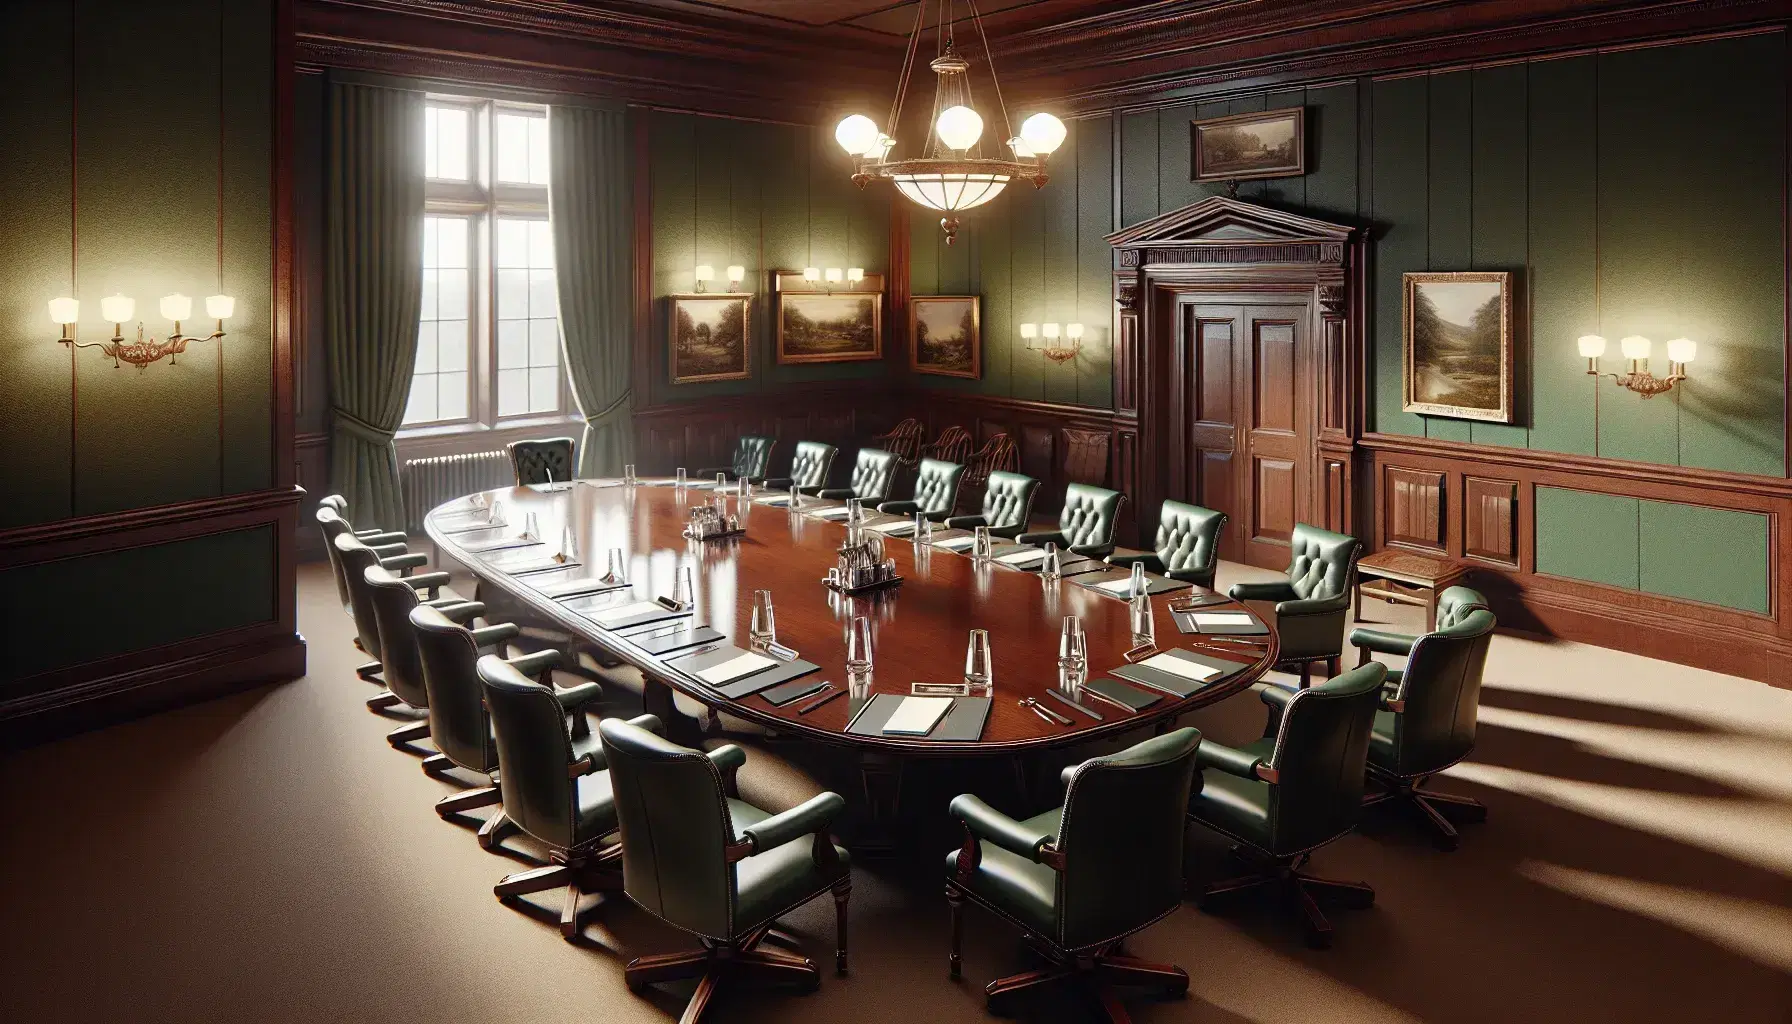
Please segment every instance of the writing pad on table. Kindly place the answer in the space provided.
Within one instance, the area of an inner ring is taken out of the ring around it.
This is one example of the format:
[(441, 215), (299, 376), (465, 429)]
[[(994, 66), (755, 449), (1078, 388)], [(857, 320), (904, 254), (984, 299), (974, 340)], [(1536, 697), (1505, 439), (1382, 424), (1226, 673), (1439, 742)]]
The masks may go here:
[[(1248, 612), (1225, 613), (1221, 612), (1206, 612), (1197, 610), (1184, 612), (1179, 611), (1171, 613), (1179, 631), (1186, 634), (1261, 636), (1269, 634), (1268, 626)], [(1250, 617), (1249, 623), (1226, 624), (1204, 624), (1197, 622), (1196, 615), (1205, 616), (1215, 614), (1236, 614)]]
[(683, 628), (662, 636), (652, 636), (650, 629), (646, 638), (636, 639), (631, 637), (631, 642), (650, 654), (658, 655), (719, 640), (725, 639), (725, 635), (709, 626), (698, 626), (694, 628)]
[(1112, 670), (1110, 675), (1184, 698), (1223, 681), (1248, 667), (1244, 664), (1200, 655), (1181, 650), (1173, 650), (1154, 657), (1170, 657), (1218, 671), (1202, 681), (1142, 663), (1119, 666)]

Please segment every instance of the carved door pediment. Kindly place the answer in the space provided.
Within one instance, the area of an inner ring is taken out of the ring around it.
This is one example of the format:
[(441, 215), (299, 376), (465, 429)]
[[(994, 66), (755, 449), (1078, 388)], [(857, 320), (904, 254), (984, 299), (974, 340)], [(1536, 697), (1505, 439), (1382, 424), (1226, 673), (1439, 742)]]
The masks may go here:
[(1107, 236), (1108, 243), (1119, 251), (1120, 266), (1128, 268), (1168, 264), (1227, 264), (1282, 263), (1327, 264), (1342, 268), (1353, 228), (1222, 196), (1213, 196)]

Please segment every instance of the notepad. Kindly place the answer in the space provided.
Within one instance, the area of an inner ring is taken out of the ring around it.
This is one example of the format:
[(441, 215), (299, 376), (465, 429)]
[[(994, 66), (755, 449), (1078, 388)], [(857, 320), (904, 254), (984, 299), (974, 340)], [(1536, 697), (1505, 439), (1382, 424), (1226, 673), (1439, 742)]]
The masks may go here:
[(906, 536), (912, 533), (914, 528), (913, 522), (904, 520), (891, 522), (870, 526), (869, 529), (888, 535)]
[(485, 553), (518, 548), (542, 545), (542, 541), (527, 536), (502, 537), (496, 540), (474, 544), (463, 544), (462, 549), (470, 553)]
[(975, 537), (958, 537), (936, 542), (934, 546), (954, 551), (962, 551), (971, 547), (975, 541)]
[(718, 686), (777, 664), (774, 660), (752, 652), (745, 652), (727, 661), (702, 670), (696, 674), (698, 678), (711, 685)]
[(1045, 552), (1034, 549), (1015, 552), (997, 557), (996, 561), (1015, 566), (1028, 566), (1044, 560)]
[(844, 507), (831, 507), (814, 511), (811, 513), (814, 517), (830, 520), (845, 519), (849, 513), (848, 509)]
[(1164, 652), (1138, 663), (1143, 667), (1155, 669), (1198, 682), (1204, 682), (1220, 674), (1220, 669), (1212, 667), (1169, 654)]
[(1197, 627), (1205, 628), (1210, 627), (1223, 627), (1250, 626), (1256, 623), (1256, 619), (1248, 613), (1236, 612), (1212, 613), (1203, 613), (1197, 612), (1190, 616)]
[(1113, 594), (1132, 597), (1132, 582), (1129, 576), (1128, 578), (1096, 584), (1094, 588)]
[(580, 577), (547, 581), (531, 580), (530, 585), (543, 595), (553, 598), (560, 598), (599, 593), (624, 588), (630, 586), (625, 582), (607, 582), (598, 577)]
[(945, 697), (910, 697), (903, 697), (902, 702), (886, 722), (882, 730), (885, 735), (924, 736), (928, 734), (953, 705), (953, 699)]
[(774, 506), (781, 507), (789, 504), (790, 496), (787, 494), (769, 494), (753, 499), (755, 503), (770, 506)]
[(658, 611), (665, 611), (664, 607), (652, 601), (637, 601), (588, 616), (600, 626), (611, 628), (637, 616)]

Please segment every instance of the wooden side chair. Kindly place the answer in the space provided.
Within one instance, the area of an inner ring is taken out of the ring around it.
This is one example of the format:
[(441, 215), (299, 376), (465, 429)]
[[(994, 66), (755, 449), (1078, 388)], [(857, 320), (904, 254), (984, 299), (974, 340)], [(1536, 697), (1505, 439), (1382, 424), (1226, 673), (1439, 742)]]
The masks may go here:
[(968, 494), (970, 502), (976, 502), (985, 490), (991, 473), (1000, 471), (1013, 472), (1018, 471), (1018, 449), (1012, 438), (1007, 433), (998, 433), (991, 436), (981, 448), (967, 456), (964, 461), (966, 469), (960, 488), (960, 500), (965, 501)]
[(935, 441), (922, 447), (921, 456), (945, 463), (964, 464), (970, 455), (972, 440), (970, 433), (962, 427), (954, 425), (946, 427)]

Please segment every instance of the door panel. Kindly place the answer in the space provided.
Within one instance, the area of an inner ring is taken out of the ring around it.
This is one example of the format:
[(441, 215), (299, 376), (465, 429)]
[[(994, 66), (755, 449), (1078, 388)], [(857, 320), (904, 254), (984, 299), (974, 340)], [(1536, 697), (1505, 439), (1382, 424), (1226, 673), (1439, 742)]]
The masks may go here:
[(1256, 429), (1293, 433), (1296, 427), (1295, 360), (1294, 326), (1286, 323), (1256, 321), (1251, 324), (1253, 332), (1255, 401), (1252, 420)]
[[(1255, 476), (1251, 538), (1252, 542), (1273, 542), (1286, 545), (1290, 542), (1295, 519), (1295, 489), (1296, 467), (1292, 461), (1254, 456)], [(1279, 564), (1271, 567), (1286, 566), (1287, 560), (1285, 553)]]
[(1283, 569), (1288, 563), (1288, 545), (1301, 508), (1306, 507), (1304, 491), (1311, 450), (1312, 403), (1299, 400), (1310, 391), (1301, 369), (1307, 306), (1249, 306), (1242, 311), (1249, 344), (1244, 346), (1250, 365), (1251, 428), (1243, 442), (1250, 454), (1252, 508), (1245, 543), (1244, 560), (1251, 565)]

